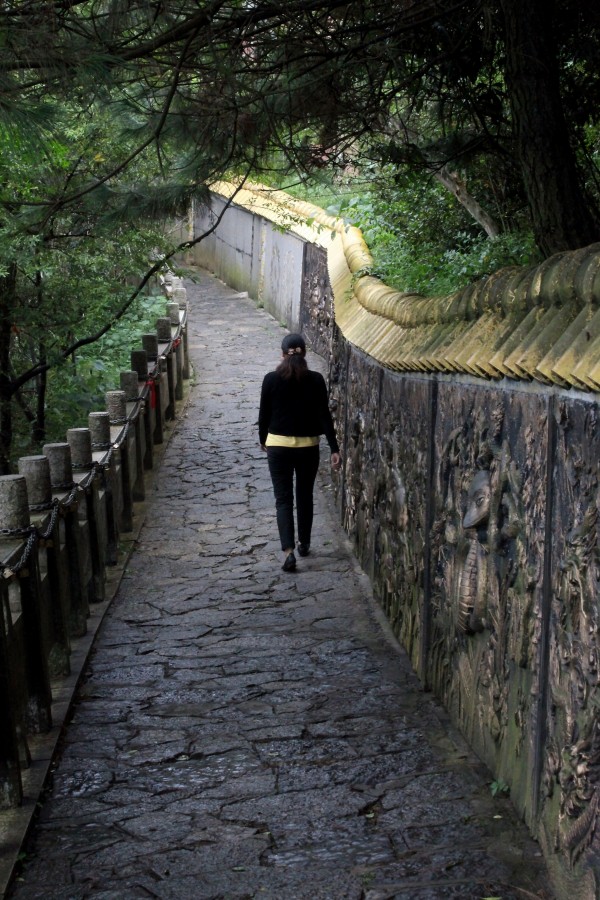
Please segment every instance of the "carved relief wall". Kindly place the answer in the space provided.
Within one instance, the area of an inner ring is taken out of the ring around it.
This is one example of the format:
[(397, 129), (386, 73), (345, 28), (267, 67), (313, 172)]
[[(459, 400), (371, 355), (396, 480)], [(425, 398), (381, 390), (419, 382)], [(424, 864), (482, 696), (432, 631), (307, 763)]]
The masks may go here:
[(431, 382), (397, 375), (386, 371), (383, 376), (380, 410), (380, 426), (377, 451), (378, 457), (374, 502), (375, 548), (373, 583), (375, 591), (396, 633), (406, 648), (416, 671), (421, 671), (421, 617), (424, 600), (423, 587), (423, 561), (426, 556), (427, 529), (426, 524), (426, 509), (429, 492), (427, 450), (430, 421)]
[(306, 243), (299, 322), (313, 348), (325, 358), (329, 368), (330, 401), (343, 451), (343, 469), (333, 476), (334, 494), (343, 524), (380, 601), (419, 674), (444, 702), (452, 717), (495, 776), (510, 785), (510, 798), (539, 838), (560, 897), (598, 900), (600, 893), (600, 411), (597, 396), (506, 379), (498, 383), (466, 376), (403, 374), (384, 368), (344, 339), (334, 321), (325, 250)]
[(553, 480), (555, 501), (552, 528), (552, 586), (549, 646), (548, 698), (543, 761), (540, 818), (542, 843), (566, 894), (579, 890), (582, 896), (600, 896), (600, 694), (599, 677), (600, 655), (600, 419), (598, 405), (562, 399), (557, 404), (557, 446)]
[[(336, 336), (331, 346), (332, 396), (340, 434), (345, 427), (345, 464), (342, 486), (342, 520), (392, 626), (411, 657), (495, 777), (508, 783), (512, 800), (542, 842), (557, 883), (564, 883), (563, 896), (600, 897), (600, 688), (598, 684), (600, 613), (600, 415), (597, 404), (556, 398), (551, 392), (439, 381), (432, 403), (432, 380), (382, 371), (368, 358)], [(430, 559), (430, 578), (423, 569)]]
[(333, 308), (333, 298), (327, 271), (326, 256), (321, 249), (312, 244), (305, 244), (305, 255), (302, 294), (303, 300), (300, 312), (300, 328), (310, 342), (311, 348), (325, 359), (330, 358), (334, 319)]
[(337, 327), (333, 324), (331, 334), (330, 353), (328, 358), (329, 368), (329, 404), (336, 426), (338, 439), (342, 453), (343, 464), (338, 473), (331, 472), (335, 501), (340, 513), (341, 519), (344, 499), (346, 444), (346, 430), (348, 400), (347, 381), (350, 350)]
[(439, 693), (474, 747), (493, 771), (511, 785), (511, 797), (519, 809), (525, 812), (531, 795), (535, 748), (530, 729), (538, 714), (540, 626), (543, 595), (547, 400), (532, 394), (500, 392), (471, 386), (440, 385), (435, 437), (436, 468), (435, 485), (435, 513), (432, 531), (432, 574), (430, 676), (434, 690)]
[(378, 436), (379, 432), (379, 402), (382, 368), (359, 352), (351, 349), (348, 362), (348, 371), (346, 385), (346, 409), (344, 482), (342, 506), (342, 521), (345, 529), (354, 544), (356, 554), (364, 570), (372, 576), (373, 572), (375, 521), (375, 498), (380, 460)]
[[(434, 409), (430, 380), (384, 372), (381, 377), (370, 359), (349, 347), (347, 382), (336, 384), (346, 424), (346, 447), (343, 522), (396, 634), (469, 741), (496, 776), (510, 785), (511, 799), (541, 840), (567, 896), (575, 887), (584, 898), (600, 897), (600, 689), (598, 685), (600, 556), (600, 417), (597, 405), (565, 399), (558, 404), (558, 442), (554, 448), (555, 399), (551, 393), (440, 381)], [(430, 482), (427, 460), (431, 441), (433, 478)], [(430, 558), (429, 582), (423, 567)], [(427, 503), (433, 503), (428, 524)]]

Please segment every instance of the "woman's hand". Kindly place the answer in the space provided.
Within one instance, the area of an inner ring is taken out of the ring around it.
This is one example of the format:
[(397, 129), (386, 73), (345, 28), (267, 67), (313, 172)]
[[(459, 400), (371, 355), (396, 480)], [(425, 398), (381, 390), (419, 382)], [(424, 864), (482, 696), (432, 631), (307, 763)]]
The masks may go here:
[(341, 455), (338, 453), (331, 453), (331, 463), (332, 469), (336, 470), (336, 471), (340, 469), (341, 465)]

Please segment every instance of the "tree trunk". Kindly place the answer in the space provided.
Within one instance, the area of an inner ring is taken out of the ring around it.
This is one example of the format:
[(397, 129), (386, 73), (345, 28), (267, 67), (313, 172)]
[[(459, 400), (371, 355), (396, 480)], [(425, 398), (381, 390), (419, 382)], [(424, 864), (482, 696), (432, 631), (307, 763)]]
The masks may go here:
[[(36, 377), (36, 412), (35, 419), (32, 425), (32, 440), (35, 445), (42, 445), (46, 438), (46, 421), (45, 417), (46, 405), (47, 373), (45, 369)], [(44, 342), (40, 340), (38, 358), (40, 364), (45, 365), (47, 360), (46, 347)]]
[(492, 217), (466, 188), (465, 182), (455, 173), (451, 172), (447, 166), (443, 166), (439, 169), (434, 171), (434, 177), (448, 190), (453, 194), (458, 201), (471, 216), (483, 229), (490, 238), (497, 237), (501, 231)]
[(420, 156), (424, 166), (457, 200), (486, 233), (491, 238), (497, 237), (501, 229), (493, 218), (467, 189), (465, 183), (456, 172), (451, 172), (449, 166), (431, 158), (420, 145), (418, 133), (405, 122), (398, 117), (393, 117), (390, 121), (394, 137), (399, 140), (405, 145), (410, 145)]
[(12, 441), (12, 410), (13, 388), (10, 372), (10, 352), (12, 329), (12, 317), (15, 306), (16, 266), (11, 265), (6, 276), (0, 278), (0, 475), (10, 474), (10, 464)]
[(557, 53), (553, 36), (554, 0), (500, 0), (505, 22), (506, 52), (506, 78), (511, 107), (518, 154), (531, 214), (536, 242), (546, 257), (561, 250), (578, 248), (600, 240), (600, 216), (591, 197), (586, 192), (570, 140), (561, 100)]
[[(45, 416), (46, 408), (47, 376), (47, 372), (44, 368), (36, 378), (36, 410), (35, 417), (32, 427), (32, 441), (34, 445), (42, 445), (46, 438), (46, 420)], [(43, 300), (43, 295), (42, 276), (39, 270), (36, 275), (36, 283), (38, 308), (42, 308)], [(39, 342), (38, 351), (38, 362), (44, 367), (47, 361), (47, 355), (45, 342), (42, 337)]]

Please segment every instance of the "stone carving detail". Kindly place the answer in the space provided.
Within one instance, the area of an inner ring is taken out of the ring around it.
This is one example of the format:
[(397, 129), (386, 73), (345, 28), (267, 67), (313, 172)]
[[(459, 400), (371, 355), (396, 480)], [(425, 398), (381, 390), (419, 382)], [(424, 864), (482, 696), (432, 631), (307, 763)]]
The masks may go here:
[(600, 894), (600, 539), (600, 422), (597, 409), (562, 405), (559, 411), (558, 469), (555, 491), (557, 506), (555, 533), (557, 552), (553, 585), (549, 678), (550, 698), (548, 715), (545, 780), (545, 801), (553, 811), (558, 808), (558, 821), (552, 849), (568, 861), (574, 879), (593, 875), (595, 896)]
[(449, 432), (437, 455), (437, 510), (432, 531), (433, 584), (431, 666), (433, 682), (487, 763), (495, 769), (509, 732), (514, 752), (520, 753), (523, 731), (512, 724), (529, 718), (530, 685), (515, 684), (512, 697), (509, 671), (516, 666), (532, 667), (534, 621), (532, 595), (534, 579), (528, 567), (524, 523), (522, 472), (512, 456), (510, 434), (502, 403), (491, 409), (482, 406), (473, 410), (464, 425)]
[(351, 355), (347, 388), (349, 408), (353, 411), (347, 427), (343, 526), (354, 543), (357, 556), (366, 570), (370, 570), (372, 565), (372, 553), (375, 487), (377, 479), (377, 444), (379, 401), (379, 381), (377, 369), (369, 365), (360, 365), (360, 361)]
[(354, 417), (348, 430), (347, 455), (347, 486), (343, 525), (349, 536), (356, 541), (358, 528), (359, 510), (365, 505), (366, 499), (362, 497), (362, 474), (363, 464), (365, 423), (363, 414), (359, 411)]
[(482, 631), (487, 594), (487, 527), (490, 508), (490, 476), (488, 471), (482, 470), (475, 475), (468, 492), (467, 509), (462, 523), (464, 529), (472, 530), (473, 534), (469, 542), (469, 548), (459, 581), (458, 596), (458, 626), (461, 631), (468, 633)]
[(600, 808), (600, 788), (598, 784), (598, 768), (600, 761), (600, 731), (598, 722), (594, 721), (591, 726), (591, 734), (565, 749), (558, 778), (562, 793), (560, 806), (558, 848), (566, 851), (572, 867), (587, 848), (595, 842), (597, 851), (597, 827)]
[(305, 249), (304, 281), (302, 294), (303, 300), (300, 310), (300, 324), (301, 330), (307, 337), (313, 350), (325, 358), (331, 358), (332, 352), (332, 346), (333, 298), (327, 271), (326, 258), (321, 249), (310, 244), (306, 244)]
[[(414, 502), (409, 509), (410, 498), (404, 469), (409, 463), (405, 455), (401, 456), (399, 430), (394, 426), (391, 433), (383, 429), (378, 444), (379, 460), (375, 502), (377, 514), (376, 561), (375, 572), (378, 597), (389, 618), (395, 633), (399, 636), (411, 657), (415, 658), (418, 627), (418, 592), (420, 584), (418, 569), (419, 548), (412, 538), (412, 530), (415, 526), (413, 519), (417, 514)], [(384, 404), (383, 411), (387, 428), (393, 423), (389, 404)], [(415, 477), (411, 487), (414, 492), (418, 487)]]

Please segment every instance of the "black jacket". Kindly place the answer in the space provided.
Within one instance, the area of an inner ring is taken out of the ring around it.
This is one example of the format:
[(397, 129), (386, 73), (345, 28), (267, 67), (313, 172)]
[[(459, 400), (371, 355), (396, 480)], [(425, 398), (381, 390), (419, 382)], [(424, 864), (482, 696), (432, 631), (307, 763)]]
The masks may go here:
[(268, 433), (287, 436), (306, 437), (325, 434), (328, 443), (332, 453), (340, 452), (328, 403), (326, 384), (321, 374), (309, 369), (304, 376), (299, 379), (294, 378), (284, 379), (274, 371), (267, 374), (262, 383), (258, 424), (260, 444), (265, 444)]

